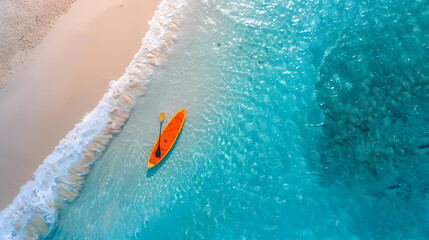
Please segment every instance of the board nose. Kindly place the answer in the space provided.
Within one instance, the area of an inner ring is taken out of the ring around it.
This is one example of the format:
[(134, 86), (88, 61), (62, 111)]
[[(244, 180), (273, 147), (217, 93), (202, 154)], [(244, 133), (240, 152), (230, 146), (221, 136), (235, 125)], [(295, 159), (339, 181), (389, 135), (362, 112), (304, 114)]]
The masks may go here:
[(154, 164), (149, 161), (148, 164), (148, 169), (152, 168), (152, 167), (156, 165)]

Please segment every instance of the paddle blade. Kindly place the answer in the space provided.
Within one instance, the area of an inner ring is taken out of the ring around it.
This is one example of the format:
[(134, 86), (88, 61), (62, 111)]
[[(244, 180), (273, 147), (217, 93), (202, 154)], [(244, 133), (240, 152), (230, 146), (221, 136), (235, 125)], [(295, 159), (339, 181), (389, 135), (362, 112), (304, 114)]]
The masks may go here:
[(164, 113), (160, 113), (160, 121), (162, 122), (164, 118)]
[(155, 157), (160, 158), (161, 156), (161, 151), (159, 146), (157, 150), (156, 149)]

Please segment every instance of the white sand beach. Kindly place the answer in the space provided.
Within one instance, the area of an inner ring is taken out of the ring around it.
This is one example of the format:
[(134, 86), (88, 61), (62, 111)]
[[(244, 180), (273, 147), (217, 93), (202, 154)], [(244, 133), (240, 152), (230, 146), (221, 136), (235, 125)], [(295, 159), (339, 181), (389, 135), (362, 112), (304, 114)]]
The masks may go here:
[[(31, 179), (34, 172), (46, 156), (51, 153), (60, 140), (81, 120), (85, 113), (93, 109), (108, 89), (108, 82), (119, 78), (139, 48), (143, 37), (149, 28), (148, 22), (152, 17), (160, 0), (79, 0), (71, 4), (72, 1), (66, 1), (57, 9), (55, 4), (49, 7), (41, 8), (37, 11), (50, 11), (54, 8), (57, 15), (65, 12), (52, 27), (48, 24), (56, 18), (55, 13), (40, 25), (29, 25), (24, 21), (17, 31), (39, 33), (36, 40), (27, 45), (1, 52), (2, 64), (1, 84), (11, 79), (1, 90), (0, 107), (0, 209), (5, 208), (18, 193), (21, 186)], [(18, 26), (11, 23), (2, 25), (0, 36), (12, 34), (10, 29)], [(11, 61), (16, 65), (16, 70), (9, 66)], [(33, 45), (43, 42), (40, 46)], [(71, 5), (68, 11), (67, 4)]]

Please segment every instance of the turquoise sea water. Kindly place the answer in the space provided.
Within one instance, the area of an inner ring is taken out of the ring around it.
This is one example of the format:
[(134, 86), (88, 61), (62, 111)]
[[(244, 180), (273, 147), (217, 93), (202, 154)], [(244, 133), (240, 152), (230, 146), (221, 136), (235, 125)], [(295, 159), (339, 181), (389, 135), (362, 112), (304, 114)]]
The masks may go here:
[[(103, 155), (92, 168), (79, 198), (60, 212), (56, 230), (49, 235), (47, 239), (425, 239), (429, 238), (429, 38), (429, 1), (275, 1), (245, 0), (227, 1), (213, 0), (189, 2), (185, 14), (187, 19), (167, 65), (155, 74), (146, 95), (140, 97), (123, 131), (116, 136)], [(188, 112), (182, 132), (169, 156), (153, 169), (147, 170), (147, 159), (158, 132), (158, 114), (163, 111), (168, 119), (183, 106)]]

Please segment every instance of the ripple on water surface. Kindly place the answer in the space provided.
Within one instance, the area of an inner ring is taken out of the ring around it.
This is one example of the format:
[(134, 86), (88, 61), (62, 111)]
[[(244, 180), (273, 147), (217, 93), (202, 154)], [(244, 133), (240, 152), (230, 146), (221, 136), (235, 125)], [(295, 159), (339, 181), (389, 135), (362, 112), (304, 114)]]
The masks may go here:
[[(148, 87), (148, 93), (139, 99), (122, 133), (114, 139), (91, 173), (79, 199), (62, 212), (57, 230), (50, 239), (81, 238), (142, 239), (236, 239), (240, 238), (261, 239), (391, 239), (428, 237), (427, 162), (427, 111), (428, 76), (427, 69), (427, 22), (425, 18), (428, 6), (422, 3), (381, 1), (371, 3), (327, 1), (243, 1), (205, 1), (190, 3), (184, 29), (166, 67), (158, 71)], [(147, 171), (147, 158), (157, 134), (159, 112), (165, 111), (167, 120), (181, 107), (187, 108), (187, 117), (181, 134), (173, 150), (159, 166)], [(410, 31), (404, 37), (402, 28)]]

